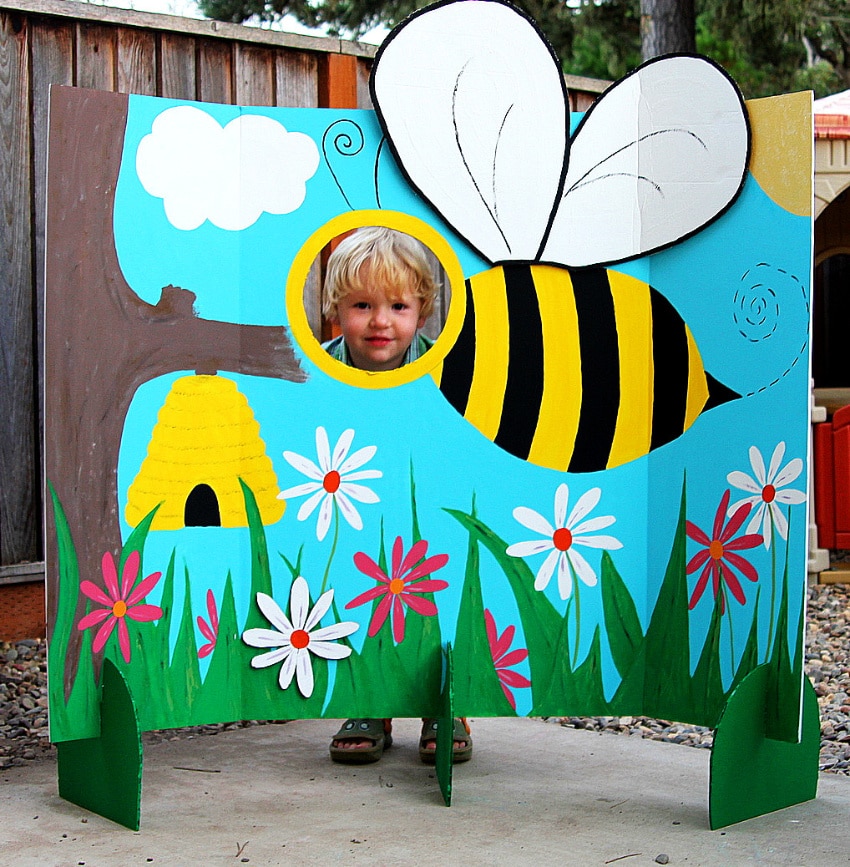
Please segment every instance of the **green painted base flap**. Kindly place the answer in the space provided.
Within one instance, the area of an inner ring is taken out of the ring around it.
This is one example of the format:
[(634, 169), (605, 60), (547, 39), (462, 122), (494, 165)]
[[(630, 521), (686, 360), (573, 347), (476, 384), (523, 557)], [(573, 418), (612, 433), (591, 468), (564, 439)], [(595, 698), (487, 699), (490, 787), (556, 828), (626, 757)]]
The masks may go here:
[(445, 666), (443, 687), (441, 695), (441, 712), (438, 720), (435, 763), (437, 777), (446, 807), (451, 805), (452, 792), (454, 715), (453, 710), (453, 661), (451, 643), (446, 643), (444, 650), (444, 662)]
[(142, 769), (142, 747), (136, 708), (121, 672), (108, 660), (104, 660), (102, 672), (100, 711), (101, 733), (99, 737), (57, 743), (59, 793), (62, 798), (133, 830), (139, 830), (140, 824)]
[(791, 743), (767, 737), (765, 733), (768, 728), (765, 714), (772, 688), (769, 665), (761, 665), (752, 671), (740, 684), (729, 699), (716, 731), (711, 758), (709, 805), (710, 825), (712, 830), (816, 798), (820, 741), (819, 711), (815, 692), (807, 678), (803, 683), (802, 735), (799, 742)]

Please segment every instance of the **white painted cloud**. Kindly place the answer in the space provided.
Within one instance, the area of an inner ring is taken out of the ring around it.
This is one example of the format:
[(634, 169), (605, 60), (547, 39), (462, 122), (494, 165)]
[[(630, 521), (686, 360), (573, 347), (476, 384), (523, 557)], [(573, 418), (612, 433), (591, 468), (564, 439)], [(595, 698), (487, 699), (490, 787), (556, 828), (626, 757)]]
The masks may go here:
[(286, 214), (300, 207), (306, 197), (306, 182), (314, 175), (319, 163), (318, 147), (307, 134), (287, 131), (283, 125), (265, 116), (247, 114), (239, 116), (223, 127), (205, 111), (192, 106), (181, 106), (164, 110), (154, 121), (151, 132), (142, 139), (137, 150), (136, 169), (141, 183), (150, 195), (163, 199), (166, 216), (177, 229), (194, 230), (208, 220), (221, 229), (237, 231), (252, 225), (263, 213)]

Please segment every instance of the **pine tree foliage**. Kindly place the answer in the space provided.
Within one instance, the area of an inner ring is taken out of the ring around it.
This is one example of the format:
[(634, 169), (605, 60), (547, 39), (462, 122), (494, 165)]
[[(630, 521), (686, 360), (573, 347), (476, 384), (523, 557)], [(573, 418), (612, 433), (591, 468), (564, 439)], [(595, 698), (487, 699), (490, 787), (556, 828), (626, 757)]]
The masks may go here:
[[(678, 50), (696, 50), (715, 59), (733, 75), (748, 98), (810, 88), (819, 96), (850, 87), (850, 3), (846, 0), (569, 0), (515, 0), (515, 4), (536, 21), (554, 48), (566, 73), (606, 79), (618, 78), (649, 57)], [(423, 0), (199, 0), (200, 10), (209, 17), (232, 22), (274, 22), (289, 14), (307, 26), (322, 28), (328, 35), (356, 38), (379, 24), (390, 28), (427, 3)]]

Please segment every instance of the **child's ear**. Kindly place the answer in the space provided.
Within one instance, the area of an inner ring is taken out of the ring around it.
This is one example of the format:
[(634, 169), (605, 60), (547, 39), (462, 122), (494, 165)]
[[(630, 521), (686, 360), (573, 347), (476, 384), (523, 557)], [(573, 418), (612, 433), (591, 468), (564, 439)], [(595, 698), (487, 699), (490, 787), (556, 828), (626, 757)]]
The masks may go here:
[(418, 322), (417, 329), (419, 329), (423, 328), (428, 318), (423, 316), (419, 318)]

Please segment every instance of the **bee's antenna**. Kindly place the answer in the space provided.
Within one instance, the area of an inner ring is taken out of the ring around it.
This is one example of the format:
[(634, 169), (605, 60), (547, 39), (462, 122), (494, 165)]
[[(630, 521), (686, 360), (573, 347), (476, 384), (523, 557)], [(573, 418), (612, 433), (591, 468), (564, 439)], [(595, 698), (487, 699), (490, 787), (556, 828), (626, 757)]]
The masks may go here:
[(380, 160), (386, 140), (386, 136), (382, 136), (377, 149), (376, 153), (374, 169), (374, 184), (376, 205), (378, 209), (382, 208), (380, 197), (379, 184), (379, 166)]
[[(330, 156), (334, 153), (347, 157), (358, 155), (364, 147), (365, 139), (362, 129), (358, 124), (349, 119), (341, 119), (331, 124), (325, 131), (322, 137), (322, 152), (327, 166), (339, 190), (350, 210), (355, 209), (348, 197), (333, 167)], [(330, 155), (328, 149), (328, 139), (331, 135), (333, 130), (332, 150)]]

